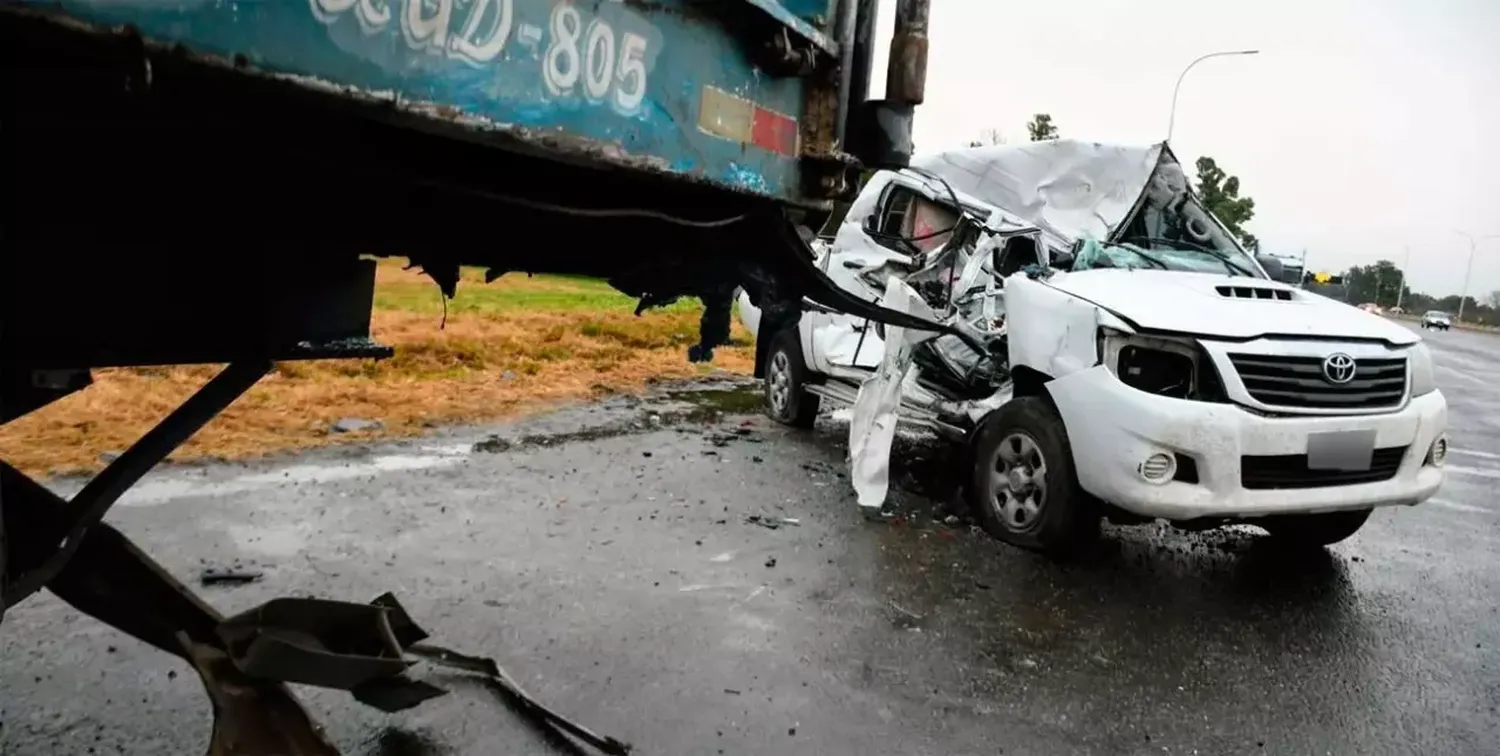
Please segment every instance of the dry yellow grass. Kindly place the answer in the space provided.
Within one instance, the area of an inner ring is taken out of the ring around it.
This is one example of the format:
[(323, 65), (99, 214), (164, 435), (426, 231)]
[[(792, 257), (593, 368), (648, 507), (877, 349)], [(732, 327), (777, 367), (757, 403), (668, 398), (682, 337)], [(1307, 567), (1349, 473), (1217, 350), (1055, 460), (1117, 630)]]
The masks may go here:
[[(488, 286), (467, 280), (449, 309), (445, 328), (439, 330), (442, 304), (433, 283), (387, 263), (379, 267), (373, 331), (377, 340), (396, 347), (396, 357), (382, 361), (321, 361), (284, 363), (176, 452), (172, 459), (239, 458), (345, 441), (416, 434), (431, 426), (497, 419), (608, 392), (637, 392), (651, 380), (690, 377), (714, 369), (748, 373), (754, 364), (748, 335), (735, 324), (735, 346), (720, 348), (711, 367), (688, 364), (685, 348), (696, 341), (699, 309), (693, 302), (633, 317), (632, 302), (596, 282), (561, 278), (509, 276)], [(218, 365), (176, 368), (100, 370), (92, 387), (0, 428), (0, 456), (31, 474), (97, 470), (104, 452), (123, 450), (217, 371)], [(328, 429), (337, 419), (350, 416), (380, 420), (382, 430), (333, 435)]]

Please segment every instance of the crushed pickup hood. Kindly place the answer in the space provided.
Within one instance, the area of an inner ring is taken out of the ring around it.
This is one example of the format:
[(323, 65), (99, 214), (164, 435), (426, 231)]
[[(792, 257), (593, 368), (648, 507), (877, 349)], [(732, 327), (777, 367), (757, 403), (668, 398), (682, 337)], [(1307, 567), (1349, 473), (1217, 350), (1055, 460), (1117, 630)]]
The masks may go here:
[[(1276, 282), (1258, 279), (1156, 270), (1096, 269), (1054, 275), (1047, 284), (1104, 308), (1143, 329), (1234, 339), (1250, 339), (1264, 336), (1325, 337), (1331, 339), (1371, 339), (1399, 345), (1415, 343), (1420, 337), (1405, 327), (1337, 301)], [(1225, 296), (1220, 287), (1267, 289), (1290, 295), (1290, 300), (1266, 297)]]

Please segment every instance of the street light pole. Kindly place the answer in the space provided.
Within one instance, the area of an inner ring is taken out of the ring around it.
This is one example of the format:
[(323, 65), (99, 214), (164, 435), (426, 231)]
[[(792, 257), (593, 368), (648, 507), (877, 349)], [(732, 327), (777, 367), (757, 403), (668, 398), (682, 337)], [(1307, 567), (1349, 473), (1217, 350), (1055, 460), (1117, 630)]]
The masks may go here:
[(1460, 295), (1460, 302), (1456, 319), (1462, 321), (1466, 302), (1468, 295), (1468, 290), (1478, 242), (1488, 239), (1500, 238), (1500, 235), (1490, 235), (1475, 237), (1461, 230), (1455, 230), (1455, 233), (1463, 236), (1469, 240), (1471, 249), (1466, 268), (1463, 286)]
[(1245, 55), (1253, 55), (1258, 54), (1259, 50), (1242, 50), (1238, 51), (1223, 51), (1206, 54), (1194, 60), (1184, 68), (1177, 79), (1173, 93), (1171, 109), (1169, 116), (1169, 124), (1166, 141), (1170, 141), (1175, 123), (1175, 112), (1179, 91), (1183, 79), (1190, 70), (1199, 63), (1210, 58), (1226, 56)]

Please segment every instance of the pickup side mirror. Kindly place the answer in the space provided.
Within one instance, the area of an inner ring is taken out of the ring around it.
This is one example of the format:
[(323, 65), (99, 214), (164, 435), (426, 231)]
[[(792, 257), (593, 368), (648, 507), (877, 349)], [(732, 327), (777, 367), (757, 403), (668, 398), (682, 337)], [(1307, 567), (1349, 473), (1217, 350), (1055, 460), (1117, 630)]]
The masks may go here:
[(1057, 250), (1050, 251), (1050, 264), (1053, 268), (1065, 271), (1070, 271), (1076, 261), (1076, 257), (1071, 251)]
[(1285, 280), (1286, 275), (1284, 265), (1278, 258), (1268, 255), (1256, 255), (1255, 259), (1265, 271), (1271, 280), (1287, 283), (1292, 283)]
[(868, 234), (872, 236), (878, 235), (878, 217), (877, 213), (872, 212), (862, 221), (862, 229)]

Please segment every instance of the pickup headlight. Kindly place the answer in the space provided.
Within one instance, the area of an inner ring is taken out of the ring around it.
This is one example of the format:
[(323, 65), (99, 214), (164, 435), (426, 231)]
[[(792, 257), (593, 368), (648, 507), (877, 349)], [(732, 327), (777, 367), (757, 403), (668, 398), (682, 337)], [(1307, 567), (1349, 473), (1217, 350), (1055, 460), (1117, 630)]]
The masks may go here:
[[(1210, 383), (1217, 386), (1217, 374), (1195, 341), (1186, 339), (1130, 334), (1108, 328), (1100, 328), (1100, 359), (1122, 383), (1144, 392), (1172, 398), (1201, 400), (1209, 399), (1204, 390)], [(1212, 375), (1213, 381), (1201, 380), (1203, 374)]]
[(1415, 397), (1425, 395), (1437, 389), (1435, 379), (1433, 362), (1430, 351), (1425, 344), (1419, 342), (1408, 350), (1407, 355), (1409, 367), (1411, 374), (1411, 395)]

